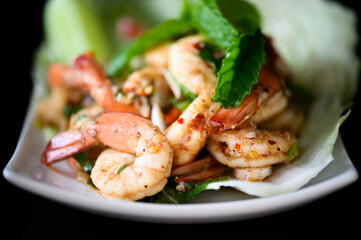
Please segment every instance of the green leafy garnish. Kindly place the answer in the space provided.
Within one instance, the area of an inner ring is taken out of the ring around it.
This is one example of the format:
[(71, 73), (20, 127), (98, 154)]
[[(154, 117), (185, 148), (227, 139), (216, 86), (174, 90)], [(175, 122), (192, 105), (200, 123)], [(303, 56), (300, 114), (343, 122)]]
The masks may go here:
[(77, 155), (73, 157), (74, 158), (82, 168), (89, 176), (89, 180), (88, 180), (87, 184), (93, 187), (96, 187), (92, 181), (92, 179), (90, 177), (91, 172), (94, 166), (94, 162), (84, 153), (81, 153)]
[(91, 171), (94, 166), (94, 164), (92, 160), (84, 153), (77, 154), (79, 155), (74, 156), (74, 158), (79, 164), (83, 169), (84, 171), (90, 175), (91, 173)]
[(141, 54), (146, 50), (163, 42), (171, 39), (183, 34), (191, 29), (191, 25), (188, 19), (184, 18), (174, 19), (168, 20), (153, 28), (143, 34), (119, 53), (109, 64), (107, 68), (107, 74), (112, 77), (116, 77), (120, 75), (127, 67), (132, 58)]
[(237, 36), (238, 32), (230, 22), (224, 17), (222, 13), (219, 9), (217, 4), (215, 0), (194, 0), (190, 2), (190, 11), (192, 20), (195, 26), (200, 33), (209, 40), (221, 48), (225, 49), (232, 44), (233, 38)]
[(69, 117), (73, 114), (77, 113), (79, 111), (84, 108), (83, 106), (79, 105), (66, 104), (63, 108), (63, 112), (64, 116)]
[(226, 177), (214, 179), (200, 181), (193, 183), (184, 183), (184, 190), (180, 191), (176, 189), (177, 184), (174, 180), (174, 176), (169, 177), (166, 185), (162, 191), (155, 195), (149, 198), (149, 201), (155, 203), (168, 203), (179, 204), (188, 202), (189, 200), (193, 198), (201, 192), (207, 189), (207, 186), (211, 183), (223, 181), (228, 181), (230, 177)]
[(223, 59), (220, 71), (217, 73), (218, 77), (217, 85), (215, 90), (214, 101), (221, 102), (224, 108), (232, 107), (236, 107), (241, 103), (245, 96), (249, 94), (254, 84), (257, 83), (258, 75), (258, 71), (261, 67), (261, 65), (265, 60), (265, 55), (263, 46), (264, 44), (264, 38), (259, 29), (255, 34), (251, 35), (245, 34), (238, 38), (235, 38), (232, 44), (227, 50), (227, 56)]
[(295, 143), (290, 149), (287, 154), (287, 159), (289, 160), (297, 153), (298, 149), (298, 143)]
[[(204, 45), (199, 51), (198, 55), (209, 64), (217, 71), (220, 69), (221, 64), (223, 56), (223, 52), (214, 46), (214, 45), (207, 42), (205, 42)], [(215, 56), (218, 55), (220, 56)]]
[(169, 103), (173, 105), (175, 107), (181, 112), (183, 112), (189, 105), (192, 101), (185, 99), (178, 99), (173, 97), (169, 99)]
[(219, 7), (223, 14), (233, 25), (238, 31), (241, 35), (243, 33), (248, 34), (252, 34), (257, 31), (260, 27), (261, 18), (256, 8), (250, 3), (246, 1), (242, 0), (217, 0)]
[(194, 93), (191, 91), (176, 79), (174, 75), (171, 73), (170, 72), (172, 78), (174, 82), (179, 88), (181, 95), (179, 99), (173, 97), (169, 99), (169, 102), (179, 110), (182, 112), (182, 111), (186, 109), (189, 105), (198, 95)]
[(258, 75), (258, 71), (265, 59), (264, 46), (264, 38), (260, 30), (260, 17), (255, 8), (250, 4), (243, 1), (219, 1), (220, 6), (224, 13), (222, 13), (215, 0), (193, 0), (190, 5), (191, 18), (196, 27), (207, 39), (221, 48), (226, 50), (226, 57), (223, 59), (221, 67), (218, 73), (218, 80), (214, 97), (214, 102), (221, 102), (224, 108), (232, 107), (236, 107), (241, 103), (245, 96), (249, 94), (254, 84), (257, 83)]
[(118, 175), (127, 167), (131, 165), (132, 164), (126, 164), (122, 165), (118, 170), (117, 173)]

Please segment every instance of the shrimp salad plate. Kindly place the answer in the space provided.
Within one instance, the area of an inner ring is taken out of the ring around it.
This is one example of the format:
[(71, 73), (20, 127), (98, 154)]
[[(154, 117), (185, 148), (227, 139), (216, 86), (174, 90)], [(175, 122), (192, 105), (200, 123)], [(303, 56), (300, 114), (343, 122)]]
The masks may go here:
[(108, 216), (143, 221), (170, 223), (199, 223), (237, 220), (263, 216), (293, 208), (322, 197), (356, 181), (358, 174), (347, 154), (339, 133), (340, 126), (351, 113), (350, 109), (357, 87), (359, 60), (355, 51), (358, 40), (355, 12), (335, 2), (322, 0), (288, 1), (237, 0), (120, 1), (47, 0), (44, 11), (44, 31), (46, 37), (36, 53), (33, 70), (34, 90), (18, 145), (12, 158), (3, 172), (6, 179), (17, 186), (44, 197), (73, 207)]

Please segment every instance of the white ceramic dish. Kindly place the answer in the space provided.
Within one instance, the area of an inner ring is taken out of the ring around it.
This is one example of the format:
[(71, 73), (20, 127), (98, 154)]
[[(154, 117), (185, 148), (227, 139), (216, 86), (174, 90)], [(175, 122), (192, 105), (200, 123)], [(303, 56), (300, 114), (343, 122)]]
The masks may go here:
[(297, 207), (324, 196), (350, 184), (358, 178), (358, 174), (346, 152), (341, 139), (337, 140), (334, 151), (335, 160), (322, 171), (319, 175), (298, 191), (271, 197), (256, 198), (234, 190), (226, 189), (215, 191), (210, 190), (202, 193), (189, 203), (182, 205), (156, 204), (141, 202), (130, 202), (104, 199), (94, 189), (75, 180), (71, 171), (64, 162), (55, 163), (53, 168), (46, 167), (40, 163), (40, 156), (45, 144), (41, 132), (33, 128), (32, 122), (34, 111), (34, 101), (31, 103), (15, 153), (3, 172), (4, 177), (13, 184), (28, 191), (58, 202), (87, 211), (118, 218), (142, 221), (169, 223), (198, 223), (217, 222), (246, 219), (263, 216)]

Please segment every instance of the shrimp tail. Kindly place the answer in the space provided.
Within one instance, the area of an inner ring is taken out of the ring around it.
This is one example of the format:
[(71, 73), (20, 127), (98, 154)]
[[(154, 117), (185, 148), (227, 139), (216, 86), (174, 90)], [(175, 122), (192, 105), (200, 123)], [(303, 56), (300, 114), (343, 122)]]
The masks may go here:
[(231, 108), (227, 109), (221, 108), (210, 120), (210, 125), (214, 127), (223, 127), (227, 129), (233, 128), (240, 125), (244, 122), (256, 112), (258, 102), (257, 101), (257, 97), (255, 92), (251, 92), (251, 94), (246, 96), (244, 100), (242, 101), (241, 105), (235, 108)]
[(74, 155), (82, 152), (86, 150), (98, 142), (94, 137), (85, 132), (77, 130), (72, 130), (65, 132), (61, 133), (53, 137), (48, 143), (43, 153), (42, 152), (41, 162), (46, 165), (65, 159)]
[(87, 53), (81, 55), (77, 57), (74, 63), (75, 68), (79, 73), (82, 77), (85, 86), (90, 93), (93, 97), (106, 111), (113, 112), (128, 112), (136, 114), (139, 114), (139, 111), (131, 104), (124, 104), (119, 102), (115, 100), (114, 95), (111, 89), (111, 81), (107, 78), (103, 69), (96, 61), (92, 53)]
[(135, 154), (134, 146), (136, 145), (141, 135), (142, 128), (144, 128), (144, 124), (148, 124), (149, 120), (141, 116), (135, 114), (129, 113), (110, 112), (104, 113), (97, 119), (95, 129), (97, 133), (96, 137), (102, 142), (107, 145), (119, 151)]

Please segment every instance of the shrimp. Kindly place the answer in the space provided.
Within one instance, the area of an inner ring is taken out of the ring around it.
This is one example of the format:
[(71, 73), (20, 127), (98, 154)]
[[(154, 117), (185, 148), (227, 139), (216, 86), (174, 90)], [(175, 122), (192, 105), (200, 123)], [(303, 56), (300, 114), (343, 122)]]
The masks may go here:
[(168, 66), (170, 71), (179, 82), (192, 92), (196, 94), (209, 94), (210, 97), (213, 97), (215, 88), (217, 81), (217, 77), (215, 73), (215, 69), (198, 55), (199, 53), (200, 47), (204, 41), (203, 37), (199, 35), (192, 35), (187, 37), (186, 37), (179, 40), (170, 47), (169, 54), (169, 61)]
[(209, 120), (220, 107), (220, 103), (214, 103), (208, 95), (199, 95), (188, 107), (171, 126), (169, 126), (165, 133), (167, 140), (174, 151), (174, 165), (183, 165), (189, 163), (194, 160), (196, 156), (204, 146), (209, 135), (212, 129), (208, 123)]
[(160, 68), (167, 69), (168, 68), (169, 56), (169, 52), (171, 45), (172, 47), (173, 42), (166, 42), (162, 44), (161, 44), (146, 51), (143, 56), (145, 61), (146, 65), (155, 66)]
[(207, 179), (219, 177), (229, 169), (226, 166), (222, 165), (209, 155), (207, 155), (199, 159), (185, 165), (180, 166), (173, 169), (171, 175), (177, 176), (174, 181), (178, 183), (185, 182), (194, 182)]
[(233, 171), (234, 176), (238, 179), (244, 181), (261, 181), (272, 174), (272, 166), (266, 166), (268, 167), (254, 168), (235, 168)]
[(37, 119), (41, 119), (41, 121), (47, 125), (56, 126), (61, 130), (65, 130), (68, 126), (67, 119), (64, 115), (63, 112), (64, 107), (67, 103), (69, 98), (69, 93), (63, 88), (54, 88), (50, 95), (45, 98), (38, 101), (37, 103), (35, 112), (36, 112)]
[[(49, 141), (48, 145), (43, 154), (42, 162), (47, 165), (57, 161), (65, 159), (73, 155), (81, 152), (95, 144), (100, 142), (112, 148), (113, 152), (109, 153), (109, 151), (99, 156), (91, 173), (91, 178), (95, 186), (109, 198), (113, 198), (129, 200), (137, 200), (154, 194), (160, 191), (165, 186), (172, 167), (173, 151), (160, 131), (158, 127), (152, 124), (151, 121), (138, 115), (122, 112), (109, 112), (101, 114), (93, 125), (88, 125), (88, 129), (78, 130), (71, 129), (67, 132), (58, 134)], [(132, 164), (125, 168), (124, 164)], [(123, 157), (130, 155), (133, 157)], [(121, 172), (119, 168), (124, 168)], [(119, 151), (119, 154), (113, 151)]]
[(208, 151), (220, 162), (232, 168), (261, 168), (270, 166), (278, 163), (290, 161), (297, 153), (292, 154), (292, 156), (289, 156), (290, 149), (297, 143), (295, 136), (289, 132), (271, 132), (264, 130), (257, 129), (251, 126), (248, 126), (243, 128), (221, 131), (213, 131), (209, 138), (207, 145)]
[(99, 64), (95, 61), (94, 56), (90, 53), (89, 53), (78, 56), (74, 63), (74, 67), (57, 64), (51, 65), (48, 70), (48, 79), (50, 86), (64, 86), (70, 88), (79, 88), (89, 92), (96, 102), (100, 105), (107, 111), (115, 111), (135, 113), (139, 113), (133, 105), (120, 103), (114, 97), (111, 81), (107, 79), (103, 70)]
[(137, 96), (143, 96), (148, 97), (152, 96), (155, 101), (163, 107), (169, 101), (167, 101), (171, 96), (171, 91), (169, 86), (166, 81), (163, 73), (163, 69), (159, 67), (151, 65), (148, 65), (139, 70), (131, 73), (123, 85), (123, 93), (127, 94), (127, 97), (130, 98)]
[(284, 110), (287, 106), (288, 100), (281, 81), (273, 71), (267, 68), (263, 67), (259, 72), (258, 82), (252, 89), (250, 94), (246, 96), (239, 106), (235, 108), (221, 109), (214, 115), (210, 121), (210, 124), (215, 127), (221, 127), (225, 129), (233, 129), (239, 126), (247, 120), (252, 117), (255, 122), (258, 123), (268, 119)]

